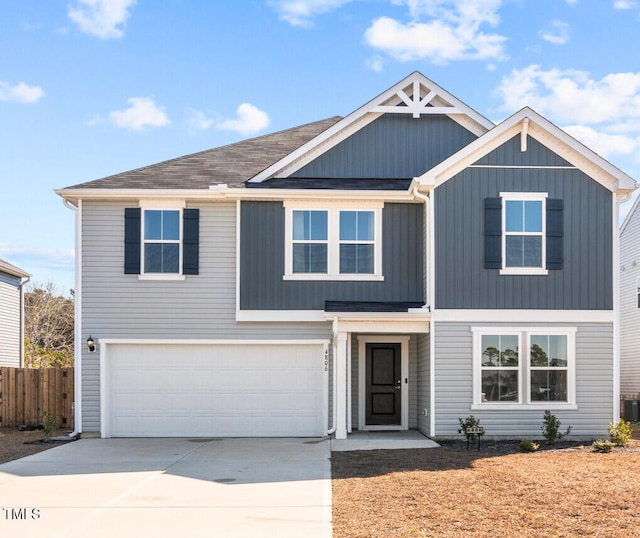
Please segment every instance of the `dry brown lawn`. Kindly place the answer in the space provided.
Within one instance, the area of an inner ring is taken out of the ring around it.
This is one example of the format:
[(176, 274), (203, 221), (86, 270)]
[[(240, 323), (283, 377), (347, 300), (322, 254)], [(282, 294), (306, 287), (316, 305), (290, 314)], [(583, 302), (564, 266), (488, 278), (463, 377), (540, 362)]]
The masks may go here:
[(537, 537), (640, 537), (640, 441), (632, 441), (632, 445), (607, 454), (593, 452), (591, 445), (546, 449), (533, 453), (519, 453), (517, 443), (484, 443), (480, 450), (466, 450), (464, 443), (451, 443), (435, 449), (338, 452), (332, 453), (333, 521), (334, 537)]

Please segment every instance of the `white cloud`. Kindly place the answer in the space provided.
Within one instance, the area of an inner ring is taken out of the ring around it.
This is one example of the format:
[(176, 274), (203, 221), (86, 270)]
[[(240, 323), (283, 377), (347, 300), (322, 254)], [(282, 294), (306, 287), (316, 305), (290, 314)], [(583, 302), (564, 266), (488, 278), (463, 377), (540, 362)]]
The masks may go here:
[(294, 26), (309, 27), (313, 25), (313, 18), (318, 15), (332, 11), (352, 1), (353, 0), (274, 0), (269, 2), (279, 15), (280, 20), (283, 20)]
[(614, 8), (619, 10), (623, 10), (632, 9), (636, 6), (636, 2), (632, 0), (615, 0), (613, 3)]
[(7, 244), (0, 244), (0, 257), (4, 258), (28, 272), (34, 272), (29, 268), (36, 265), (51, 270), (69, 270), (74, 268), (74, 249), (66, 249), (43, 247), (24, 247), (14, 246)]
[[(406, 5), (412, 18), (411, 22), (403, 23), (388, 17), (376, 18), (365, 33), (365, 39), (370, 46), (383, 52), (395, 59), (402, 62), (427, 59), (436, 64), (445, 64), (450, 61), (465, 60), (505, 59), (504, 44), (507, 38), (495, 33), (486, 33), (480, 29), (483, 25), (496, 26), (500, 20), (497, 12), (502, 0), (393, 0), (396, 5)], [(421, 21), (425, 17), (430, 20)]]
[(207, 117), (204, 113), (196, 109), (188, 108), (188, 117), (186, 121), (187, 125), (192, 129), (199, 130), (205, 130), (210, 128), (214, 123), (214, 119)]
[(542, 39), (551, 43), (561, 45), (566, 43), (569, 39), (569, 24), (556, 19), (550, 22), (546, 28), (540, 32)]
[(147, 97), (135, 97), (126, 100), (131, 106), (127, 109), (119, 111), (114, 111), (109, 114), (109, 120), (117, 126), (135, 130), (139, 130), (147, 126), (156, 127), (160, 127), (168, 125), (170, 121), (163, 108), (156, 105), (153, 100)]
[(501, 109), (511, 112), (527, 105), (548, 116), (565, 123), (593, 124), (617, 122), (633, 118), (640, 118), (640, 73), (614, 73), (607, 75), (600, 80), (592, 80), (589, 73), (582, 71), (553, 69), (545, 71), (535, 64), (522, 69), (516, 69), (503, 78), (495, 93), (503, 102)]
[(366, 62), (366, 66), (373, 70), (373, 71), (380, 72), (383, 70), (383, 66), (384, 62), (382, 57), (378, 55), (374, 55), (373, 57), (369, 58)]
[(630, 166), (640, 165), (640, 73), (611, 73), (598, 80), (592, 79), (589, 73), (576, 70), (543, 70), (535, 64), (520, 70), (516, 69), (502, 79), (495, 93), (503, 101), (500, 109), (512, 113), (524, 106), (529, 106), (548, 118), (584, 144), (606, 158), (613, 156), (629, 158)]
[(603, 157), (608, 159), (612, 156), (616, 155), (621, 156), (630, 156), (635, 154), (640, 148), (640, 136), (632, 137), (619, 134), (612, 134), (596, 130), (587, 126), (567, 126), (562, 129)]
[(0, 101), (16, 102), (23, 104), (30, 104), (35, 102), (44, 96), (44, 92), (39, 86), (28, 86), (23, 81), (15, 85), (0, 81)]
[(235, 131), (243, 135), (250, 135), (255, 134), (264, 129), (269, 125), (270, 119), (267, 113), (248, 103), (242, 103), (237, 110), (237, 119), (223, 121), (216, 126), (220, 129)]
[(117, 38), (121, 38), (124, 32), (123, 27), (130, 16), (129, 10), (134, 6), (137, 0), (76, 0), (76, 4), (68, 7), (68, 18), (77, 25), (82, 32), (101, 39)]

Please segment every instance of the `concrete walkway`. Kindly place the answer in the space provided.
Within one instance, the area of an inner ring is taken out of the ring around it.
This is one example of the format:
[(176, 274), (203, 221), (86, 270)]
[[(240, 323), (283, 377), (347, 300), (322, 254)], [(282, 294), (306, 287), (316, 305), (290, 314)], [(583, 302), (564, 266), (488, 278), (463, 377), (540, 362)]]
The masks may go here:
[(0, 465), (0, 536), (4, 538), (17, 537), (93, 537), (126, 538), (130, 536), (157, 537), (279, 537), (331, 538), (331, 520), (330, 446), (328, 439), (84, 439), (31, 456)]

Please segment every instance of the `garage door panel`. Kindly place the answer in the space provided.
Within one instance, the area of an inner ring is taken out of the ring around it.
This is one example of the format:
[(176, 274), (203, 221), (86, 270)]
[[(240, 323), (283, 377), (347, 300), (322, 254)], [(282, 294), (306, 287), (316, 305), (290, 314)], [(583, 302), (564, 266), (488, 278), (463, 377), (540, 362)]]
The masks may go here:
[(108, 372), (110, 400), (108, 415), (112, 436), (319, 436), (326, 434), (326, 404), (327, 380), (325, 371), (323, 346), (319, 344), (303, 345), (269, 345), (248, 343), (235, 345), (144, 345), (110, 344), (108, 354)]

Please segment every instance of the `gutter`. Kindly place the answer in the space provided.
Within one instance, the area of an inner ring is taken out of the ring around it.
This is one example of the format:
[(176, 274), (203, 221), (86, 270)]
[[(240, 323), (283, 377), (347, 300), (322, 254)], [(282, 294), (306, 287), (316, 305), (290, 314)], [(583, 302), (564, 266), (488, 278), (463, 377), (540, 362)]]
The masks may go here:
[(332, 359), (333, 381), (333, 408), (332, 427), (326, 431), (328, 436), (334, 434), (337, 428), (337, 366), (336, 362), (337, 350), (338, 318), (337, 315), (333, 317), (332, 332), (333, 340), (332, 347), (333, 355)]
[(75, 274), (74, 307), (74, 429), (69, 435), (70, 438), (77, 438), (82, 432), (82, 324), (82, 299), (81, 272), (82, 266), (81, 261), (82, 255), (81, 244), (81, 234), (82, 200), (77, 200), (76, 205), (67, 198), (63, 198), (63, 205), (75, 212)]

